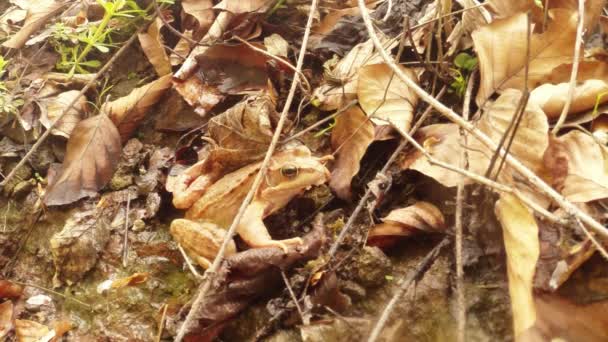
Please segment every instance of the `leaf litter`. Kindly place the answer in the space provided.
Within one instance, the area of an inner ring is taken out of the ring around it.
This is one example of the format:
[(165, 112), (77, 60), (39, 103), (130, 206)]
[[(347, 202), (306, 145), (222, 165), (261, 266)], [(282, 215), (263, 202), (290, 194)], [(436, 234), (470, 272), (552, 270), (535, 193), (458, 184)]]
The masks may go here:
[[(1, 231), (0, 336), (15, 341), (106, 339), (169, 340), (186, 332), (189, 338), (260, 339), (273, 335), (296, 340), (435, 339), (604, 340), (608, 330), (596, 318), (606, 304), (605, 237), (590, 221), (605, 224), (607, 193), (605, 107), (607, 99), (605, 44), (592, 38), (605, 20), (605, 1), (585, 0), (582, 26), (586, 45), (577, 47), (579, 1), (352, 1), (311, 3), (272, 1), (164, 1), (100, 0), (85, 7), (75, 1), (14, 1), (1, 5), (0, 30), (3, 52), (0, 62), (0, 129)], [(231, 213), (237, 197), (247, 193), (256, 171), (269, 148), (288, 95), (295, 97), (279, 139), (278, 154), (295, 157), (274, 159), (263, 179), (262, 189), (245, 212), (246, 226), (273, 241), (291, 241), (282, 248), (251, 245), (251, 238), (236, 238), (216, 271), (208, 274), (195, 262), (202, 254), (212, 262), (220, 245), (197, 246), (175, 237), (168, 226), (185, 215), (180, 211), (200, 204), (214, 184), (226, 186), (212, 212), (195, 218), (192, 242), (210, 234), (199, 230), (219, 223), (204, 221)], [(444, 119), (438, 106), (419, 122), (425, 99), (417, 87), (435, 96), (442, 86), (450, 90), (443, 103), (458, 112), (469, 102), (470, 128)], [(540, 189), (481, 140), (471, 130), (482, 133), (542, 180)], [(450, 252), (430, 252), (441, 239), (462, 241), (464, 273), (455, 272)], [(294, 67), (310, 7), (314, 10), (312, 36), (301, 71)], [(454, 187), (465, 182), (463, 236), (455, 235)], [(368, 10), (373, 15), (382, 48), (399, 61), (386, 60), (363, 23)], [(206, 282), (211, 283), (208, 300), (200, 307), (194, 294)], [(388, 157), (410, 130), (409, 147), (400, 147), (394, 159)], [(41, 294), (51, 299), (48, 305), (31, 305)], [(287, 92), (297, 73), (300, 84), (291, 95)], [(457, 273), (465, 285), (450, 289)], [(562, 198), (576, 205), (576, 211), (563, 206)], [(416, 273), (415, 290), (409, 281), (411, 272)], [(566, 123), (554, 129), (559, 116)], [(448, 307), (467, 314), (455, 316)], [(548, 196), (543, 185), (556, 191)]]

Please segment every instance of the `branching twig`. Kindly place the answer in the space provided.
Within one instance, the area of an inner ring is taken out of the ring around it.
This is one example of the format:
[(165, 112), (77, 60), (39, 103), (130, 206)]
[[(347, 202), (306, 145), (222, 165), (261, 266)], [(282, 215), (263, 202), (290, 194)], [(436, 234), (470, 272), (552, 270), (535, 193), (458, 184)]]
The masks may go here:
[(567, 116), (570, 108), (575, 89), (580, 59), (580, 52), (583, 39), (584, 20), (585, 10), (584, 0), (578, 0), (578, 20), (575, 45), (574, 56), (568, 92), (565, 105), (564, 106), (557, 122), (552, 131), (552, 135), (557, 135)]
[[(489, 148), (493, 150), (497, 149), (495, 142), (469, 122), (465, 120), (449, 108), (434, 98), (411, 79), (403, 72), (391, 58), (387, 51), (383, 48), (381, 43), (374, 30), (372, 22), (366, 7), (364, 0), (357, 0), (364, 23), (373, 43), (385, 62), (406, 85), (411, 89), (423, 100), (432, 106), (451, 121), (457, 124), (464, 129)], [(516, 171), (520, 173), (529, 183), (541, 193), (547, 196), (566, 211), (567, 215), (577, 216), (584, 223), (588, 225), (591, 229), (605, 237), (608, 237), (608, 229), (594, 219), (588, 214), (581, 210), (548, 185), (532, 171), (518, 160), (512, 156), (507, 154), (504, 149), (500, 149), (500, 153), (506, 158), (506, 162)]]
[[(219, 268), (224, 256), (226, 249), (236, 232), (236, 229), (249, 204), (258, 190), (264, 178), (274, 151), (278, 143), (281, 132), (286, 120), (289, 109), (293, 100), (298, 83), (299, 73), (295, 73), (289, 92), (267, 152), (251, 188), (242, 203), (237, 214), (225, 235), (224, 240), (212, 265), (205, 273), (200, 289), (184, 322), (180, 328), (175, 339), (176, 342), (180, 342), (190, 330), (197, 313), (200, 309), (206, 295), (211, 287), (213, 278)], [(308, 18), (297, 63), (296, 69), (301, 72), (315, 12), (317, 6), (318, 0), (312, 0)]]
[[(71, 111), (73, 107), (76, 103), (95, 83), (118, 59), (124, 52), (128, 50), (131, 45), (137, 38), (139, 33), (143, 32), (148, 25), (144, 25), (138, 29), (96, 74), (87, 83), (73, 99), (64, 109), (61, 113), (47, 129), (27, 153), (3, 180), (0, 184), (1, 188), (14, 177), (19, 169), (27, 162), (49, 136), (57, 125), (67, 113)], [(155, 16), (150, 20), (154, 20)]]
[(446, 235), (441, 242), (428, 253), (420, 263), (414, 272), (413, 272), (407, 277), (402, 279), (399, 284), (399, 287), (383, 311), (372, 331), (367, 341), (370, 342), (375, 342), (378, 338), (391, 313), (400, 299), (413, 282), (418, 282), (421, 278), (432, 265), (443, 248), (449, 244), (450, 237)]

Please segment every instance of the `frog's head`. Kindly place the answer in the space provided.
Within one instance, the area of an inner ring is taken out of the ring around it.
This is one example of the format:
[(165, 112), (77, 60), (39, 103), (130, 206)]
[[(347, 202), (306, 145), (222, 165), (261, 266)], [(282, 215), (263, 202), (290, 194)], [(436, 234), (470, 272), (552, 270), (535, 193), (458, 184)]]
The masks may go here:
[(263, 199), (270, 202), (271, 211), (275, 211), (287, 204), (292, 198), (313, 186), (323, 184), (329, 180), (330, 174), (325, 165), (326, 162), (333, 159), (332, 155), (321, 157), (316, 157), (312, 156), (310, 151), (305, 145), (278, 152), (272, 159), (267, 172), (264, 186), (261, 195)]

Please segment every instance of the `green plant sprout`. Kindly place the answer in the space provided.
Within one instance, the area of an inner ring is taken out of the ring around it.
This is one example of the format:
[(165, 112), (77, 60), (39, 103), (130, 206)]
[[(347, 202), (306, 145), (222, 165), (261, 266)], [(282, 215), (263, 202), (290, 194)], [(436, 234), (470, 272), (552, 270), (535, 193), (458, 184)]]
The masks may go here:
[(332, 130), (336, 124), (336, 120), (337, 119), (333, 118), (330, 124), (325, 128), (321, 130), (314, 134), (314, 138), (318, 138), (324, 135)]
[(598, 94), (596, 97), (596, 99), (593, 111), (592, 112), (592, 118), (596, 118), (598, 115), (598, 111), (601, 100), (605, 95), (608, 95), (608, 90), (607, 92), (603, 92)]
[(466, 53), (461, 53), (456, 56), (454, 60), (454, 65), (458, 68), (451, 68), (451, 70), (454, 74), (454, 81), (450, 85), (450, 92), (455, 92), (460, 98), (464, 95), (470, 74), (477, 65), (477, 58), (470, 55)]
[[(52, 41), (56, 50), (60, 55), (60, 59), (56, 66), (58, 70), (67, 71), (70, 78), (76, 73), (89, 73), (89, 69), (99, 68), (102, 63), (98, 60), (89, 58), (90, 53), (95, 49), (101, 53), (108, 53), (112, 47), (117, 46), (112, 40), (112, 33), (124, 29), (134, 22), (133, 18), (142, 18), (146, 16), (146, 12), (140, 8), (134, 0), (96, 0), (98, 4), (102, 6), (104, 10), (104, 16), (100, 21), (83, 25), (74, 29), (66, 26), (62, 23), (56, 23), (53, 28)], [(124, 19), (131, 19), (125, 22)]]

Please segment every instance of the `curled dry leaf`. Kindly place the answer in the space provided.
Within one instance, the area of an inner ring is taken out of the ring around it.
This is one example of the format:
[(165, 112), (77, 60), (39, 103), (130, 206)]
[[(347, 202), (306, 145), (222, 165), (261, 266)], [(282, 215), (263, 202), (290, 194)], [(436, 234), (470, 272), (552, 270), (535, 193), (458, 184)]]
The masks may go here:
[(495, 207), (496, 214), (503, 228), (503, 235), (507, 259), (507, 268), (512, 311), (513, 315), (514, 333), (516, 339), (520, 337), (522, 333), (534, 325), (536, 318), (536, 313), (533, 295), (533, 282), (536, 265), (540, 253), (539, 248), (538, 227), (533, 215), (517, 197), (509, 194), (502, 194)]
[[(477, 102), (480, 106), (496, 91), (500, 92), (509, 88), (523, 89), (525, 78), (526, 52), (527, 48), (528, 17), (524, 12), (504, 19), (499, 19), (473, 32), (472, 36), (479, 60), (481, 82), (479, 91), (477, 95)], [(557, 66), (571, 61), (573, 56), (576, 33), (577, 13), (572, 11), (560, 9), (550, 11), (552, 19), (548, 25), (547, 30), (541, 34), (533, 33), (530, 38), (530, 58), (529, 63), (528, 86), (534, 88)]]
[(12, 330), (13, 326), (13, 306), (12, 301), (8, 300), (0, 304), (0, 339), (4, 339), (8, 333)]
[(40, 100), (41, 112), (42, 110), (40, 121), (44, 127), (49, 128), (57, 118), (61, 115), (68, 105), (78, 98), (76, 103), (71, 108), (61, 119), (53, 129), (52, 134), (69, 138), (76, 125), (81, 121), (83, 113), (87, 110), (87, 100), (85, 96), (79, 96), (79, 91), (75, 90), (71, 90), (59, 94), (54, 97)]
[(138, 38), (143, 51), (147, 58), (154, 68), (158, 76), (163, 76), (171, 73), (172, 70), (170, 62), (165, 49), (160, 31), (163, 26), (163, 22), (160, 18), (156, 18), (148, 27), (147, 31), (138, 34)]
[[(583, 61), (579, 64), (578, 79), (582, 81), (576, 85), (572, 98), (570, 106), (569, 113), (578, 113), (584, 111), (593, 109), (598, 104), (602, 104), (608, 102), (608, 67), (607, 63), (599, 61)], [(538, 103), (549, 118), (556, 118), (560, 115), (568, 97), (569, 89), (569, 81), (572, 68), (572, 63), (569, 63), (557, 66), (547, 78), (550, 83), (546, 83), (533, 90), (530, 95), (530, 101)]]
[(98, 115), (82, 121), (76, 126), (73, 133), (68, 140), (65, 157), (58, 175), (49, 183), (43, 201), (48, 205), (62, 205), (71, 203), (84, 197), (96, 195), (98, 190), (105, 186), (112, 176), (121, 152), (120, 137), (118, 131), (110, 119), (105, 115)]
[(358, 106), (354, 106), (337, 116), (335, 125), (332, 131), (331, 142), (333, 150), (338, 152), (336, 161), (331, 176), (329, 185), (336, 193), (339, 198), (346, 199), (350, 199), (352, 195), (351, 190), (351, 183), (352, 179), (358, 172), (360, 168), (360, 162), (368, 147), (374, 141), (374, 127), (372, 123)]
[(378, 54), (374, 52), (374, 47), (372, 41), (368, 40), (353, 47), (344, 58), (337, 62), (333, 68), (329, 66), (325, 66), (326, 70), (325, 75), (325, 83), (319, 87), (314, 92), (314, 96), (317, 100), (321, 109), (326, 110), (335, 110), (341, 107), (345, 104), (355, 99), (357, 95), (357, 82), (360, 68), (368, 64), (381, 63), (382, 59)]
[[(204, 34), (208, 29), (211, 25), (215, 17), (213, 9), (213, 2), (210, 0), (182, 0), (181, 2), (182, 8), (184, 13), (191, 16), (196, 20), (198, 24), (195, 30), (196, 30), (197, 34)], [(186, 53), (184, 56), (188, 55)]]
[(385, 246), (393, 242), (396, 238), (408, 236), (423, 232), (434, 233), (444, 232), (446, 228), (444, 216), (436, 206), (428, 202), (420, 201), (412, 205), (404, 208), (392, 210), (387, 216), (382, 219), (383, 223), (376, 225), (370, 230), (367, 243), (370, 245), (380, 245)]
[[(418, 96), (413, 92), (409, 88), (403, 81), (396, 77), (393, 77), (393, 73), (389, 67), (385, 64), (375, 64), (365, 66), (359, 70), (359, 76), (357, 88), (357, 94), (359, 102), (362, 108), (375, 124), (382, 125), (389, 122), (406, 132), (410, 129), (413, 118), (413, 114), (418, 102)], [(402, 66), (399, 66), (411, 79), (417, 82), (417, 77), (413, 71)]]
[(166, 75), (146, 85), (135, 89), (128, 95), (106, 103), (102, 107), (102, 112), (108, 115), (111, 120), (116, 126), (119, 132), (122, 141), (126, 141), (144, 118), (148, 110), (159, 101), (166, 90), (171, 87), (171, 75)]
[(23, 47), (30, 36), (43, 26), (45, 25), (48, 20), (59, 12), (66, 3), (64, 1), (44, 0), (37, 1), (32, 1), (27, 7), (27, 13), (25, 21), (20, 30), (8, 40), (1, 44), (6, 48), (19, 49)]
[(560, 191), (569, 200), (573, 202), (587, 202), (608, 197), (608, 183), (607, 156), (605, 148), (597, 143), (592, 136), (580, 131), (574, 130), (552, 141), (551, 149), (552, 153), (546, 156), (545, 161), (548, 170), (552, 172), (554, 187)]

